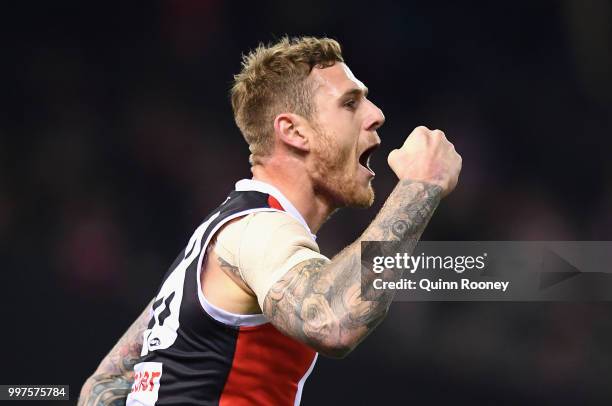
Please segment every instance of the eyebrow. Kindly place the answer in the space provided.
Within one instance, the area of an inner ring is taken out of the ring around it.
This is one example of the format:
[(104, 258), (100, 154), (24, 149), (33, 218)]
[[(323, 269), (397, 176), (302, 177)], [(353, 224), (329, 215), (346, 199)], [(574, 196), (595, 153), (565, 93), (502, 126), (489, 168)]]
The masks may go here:
[(343, 93), (340, 97), (340, 99), (344, 99), (350, 96), (360, 96), (367, 97), (369, 89), (366, 87), (362, 88), (352, 88)]

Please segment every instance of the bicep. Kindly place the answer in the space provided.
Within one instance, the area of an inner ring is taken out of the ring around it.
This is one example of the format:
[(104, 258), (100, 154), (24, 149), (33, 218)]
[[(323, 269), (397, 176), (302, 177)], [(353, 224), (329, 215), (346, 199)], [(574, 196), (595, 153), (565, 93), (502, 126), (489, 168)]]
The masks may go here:
[(361, 297), (360, 257), (355, 250), (347, 249), (333, 258), (332, 262), (322, 258), (313, 258), (296, 265), (272, 286), (265, 297), (263, 311), (272, 324), (283, 333), (303, 342), (319, 352), (332, 357), (344, 357), (367, 335), (371, 328), (369, 315), (377, 302), (364, 301)]
[(319, 259), (323, 262), (328, 261), (319, 251), (317, 244), (302, 225), (288, 214), (277, 212), (270, 213), (266, 212), (253, 214), (248, 219), (248, 223), (242, 233), (236, 256), (236, 264), (244, 281), (255, 294), (259, 305), (263, 309), (264, 299), (272, 286), (282, 279), (286, 279), (287, 274), (299, 268), (299, 264), (312, 259)]
[(272, 285), (264, 299), (263, 312), (273, 325), (282, 332), (317, 349), (331, 337), (338, 334), (339, 323), (337, 317), (332, 308), (333, 292), (332, 279), (330, 274), (321, 271), (329, 261), (322, 258), (312, 258), (298, 264)]

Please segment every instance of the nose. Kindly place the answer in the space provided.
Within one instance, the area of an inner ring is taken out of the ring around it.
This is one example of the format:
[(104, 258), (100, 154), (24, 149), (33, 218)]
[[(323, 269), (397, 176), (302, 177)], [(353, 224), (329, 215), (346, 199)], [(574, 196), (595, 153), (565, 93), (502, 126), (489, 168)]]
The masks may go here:
[(375, 131), (383, 125), (385, 121), (385, 117), (381, 109), (376, 106), (375, 104), (368, 100), (367, 100), (369, 107), (365, 122), (364, 123), (365, 129), (368, 131)]

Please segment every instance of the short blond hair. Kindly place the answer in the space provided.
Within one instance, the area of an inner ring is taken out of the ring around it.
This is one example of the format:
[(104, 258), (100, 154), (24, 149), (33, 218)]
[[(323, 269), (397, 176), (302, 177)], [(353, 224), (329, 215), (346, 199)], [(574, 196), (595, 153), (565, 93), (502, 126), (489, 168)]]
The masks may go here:
[(260, 43), (256, 49), (243, 56), (241, 72), (234, 76), (234, 82), (231, 92), (231, 99), (235, 121), (249, 146), (251, 153), (251, 164), (257, 163), (257, 158), (269, 154), (273, 148), (274, 119), (279, 113), (288, 112), (298, 114), (308, 119), (312, 118), (315, 109), (313, 104), (314, 84), (307, 80), (312, 69), (316, 67), (327, 67), (343, 61), (340, 44), (333, 39), (309, 37), (289, 38), (285, 36), (276, 43), (265, 45)]

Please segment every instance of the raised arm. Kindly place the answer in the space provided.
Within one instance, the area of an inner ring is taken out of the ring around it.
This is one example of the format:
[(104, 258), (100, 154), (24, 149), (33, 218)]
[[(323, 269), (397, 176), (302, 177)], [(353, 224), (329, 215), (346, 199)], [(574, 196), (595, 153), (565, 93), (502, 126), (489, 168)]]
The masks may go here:
[[(365, 301), (361, 295), (361, 241), (389, 241), (398, 252), (412, 252), (442, 197), (454, 190), (461, 167), (461, 158), (441, 131), (431, 131), (424, 127), (417, 127), (401, 148), (391, 152), (388, 161), (400, 181), (372, 223), (359, 238), (328, 262), (321, 260), (311, 260), (300, 263), (272, 286), (264, 301), (264, 313), (279, 330), (307, 344), (323, 354), (334, 357), (344, 357), (379, 324), (386, 314), (394, 295), (393, 291), (378, 292), (376, 301)], [(399, 280), (402, 276), (402, 270), (393, 270), (392, 279)]]
[(133, 380), (133, 366), (139, 358), (142, 346), (143, 333), (147, 327), (151, 315), (150, 311), (152, 303), (150, 303), (102, 361), (92, 376), (88, 378), (81, 389), (78, 406), (90, 406), (125, 405), (126, 398), (130, 391)]

